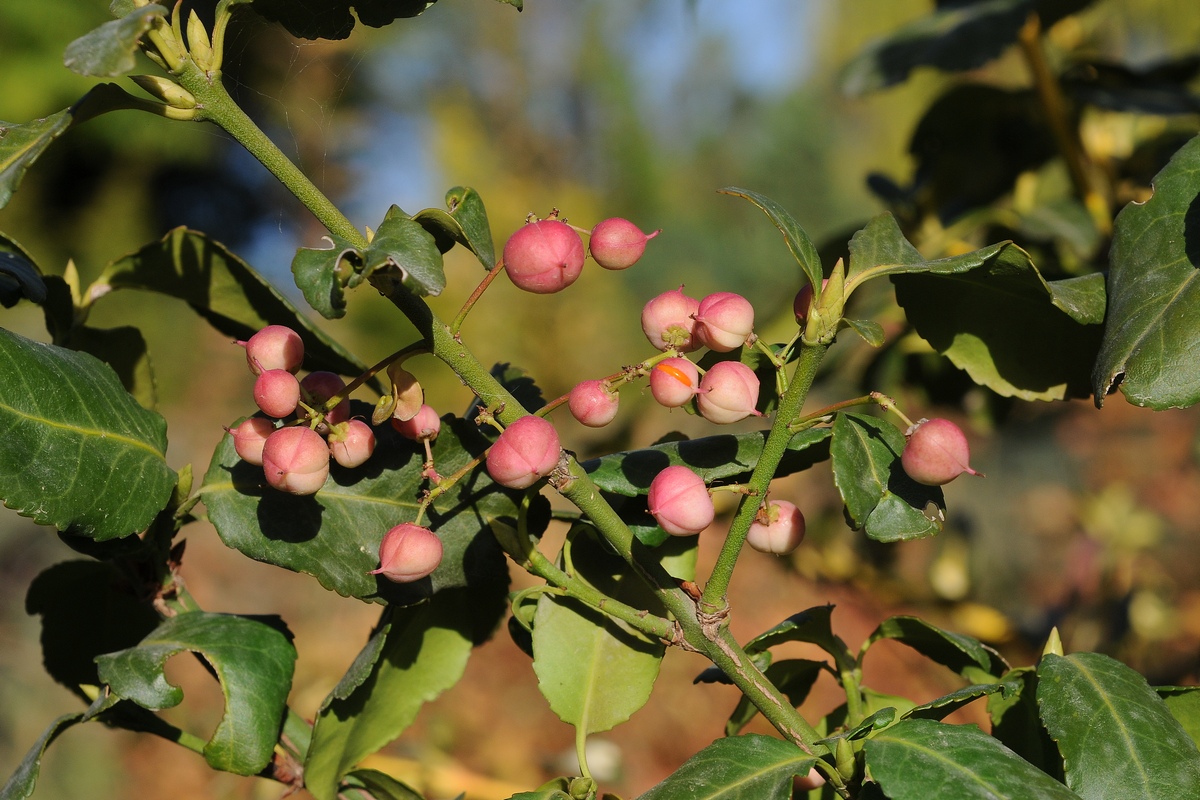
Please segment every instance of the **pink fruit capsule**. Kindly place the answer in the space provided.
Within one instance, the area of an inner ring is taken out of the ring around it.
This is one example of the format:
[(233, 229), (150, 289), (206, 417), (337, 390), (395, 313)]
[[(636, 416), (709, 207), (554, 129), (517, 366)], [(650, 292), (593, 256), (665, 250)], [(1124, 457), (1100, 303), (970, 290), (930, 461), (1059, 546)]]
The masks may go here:
[(729, 424), (759, 413), (756, 409), (760, 387), (759, 379), (749, 367), (737, 361), (721, 361), (713, 365), (701, 379), (697, 399), (697, 409), (705, 419), (718, 424)]
[(502, 250), (505, 269), (514, 284), (525, 291), (544, 294), (558, 292), (573, 283), (581, 273), (585, 257), (585, 250), (580, 235), (563, 221), (548, 219), (528, 223), (512, 234)]
[(304, 356), (304, 345), (299, 335), (290, 328), (280, 325), (270, 325), (260, 330), (243, 343), (245, 347), (248, 365), (253, 373), (257, 375), (272, 369), (280, 369), (293, 373), (297, 372), (302, 364)]
[(403, 420), (392, 417), (392, 427), (404, 437), (416, 441), (431, 441), (437, 438), (440, 432), (441, 422), (435, 410), (427, 404), (422, 405), (416, 415), (409, 419)]
[(619, 405), (619, 394), (612, 391), (604, 381), (598, 380), (583, 381), (573, 388), (569, 395), (568, 404), (571, 414), (582, 424), (589, 427), (602, 427), (610, 423), (616, 416)]
[(727, 291), (709, 295), (702, 299), (694, 316), (696, 322), (695, 335), (703, 345), (717, 352), (729, 352), (745, 344), (753, 330), (754, 312), (752, 305), (744, 297)]
[(672, 464), (655, 476), (650, 485), (647, 499), (649, 511), (663, 530), (672, 535), (684, 536), (698, 534), (711, 524), (715, 516), (714, 505), (702, 478), (686, 466)]
[(294, 375), (284, 369), (271, 369), (263, 372), (256, 379), (253, 391), (255, 402), (262, 411), (269, 416), (279, 419), (289, 416), (296, 410), (301, 394), (301, 387)]
[(368, 573), (380, 575), (394, 582), (401, 583), (414, 582), (431, 574), (439, 565), (443, 556), (443, 545), (439, 537), (430, 530), (412, 523), (403, 523), (387, 531), (383, 538), (380, 547), (380, 567)]
[(696, 365), (689, 360), (681, 357), (675, 357), (662, 360), (651, 370), (649, 378), (651, 393), (655, 400), (665, 407), (674, 408), (686, 405), (696, 395), (699, 384), (699, 373)]
[[(793, 310), (795, 318), (798, 324), (803, 327), (806, 323), (808, 314), (810, 310), (813, 298), (813, 289), (812, 284), (806, 283), (799, 291), (795, 297), (793, 303)], [(823, 290), (828, 283), (828, 279), (823, 279), (822, 284)]]
[(628, 268), (638, 261), (643, 254), (648, 240), (657, 235), (659, 230), (646, 234), (630, 221), (622, 218), (610, 218), (598, 223), (591, 231), (589, 241), (589, 250), (593, 258), (601, 267), (611, 270), (620, 270)]
[(276, 430), (272, 421), (261, 417), (251, 417), (229, 431), (233, 438), (235, 450), (241, 459), (255, 466), (263, 466), (263, 451), (266, 440)]
[(699, 308), (699, 301), (683, 294), (682, 287), (678, 289), (662, 293), (646, 303), (641, 314), (642, 329), (653, 347), (663, 352), (673, 347), (681, 352), (687, 352), (699, 348), (699, 342), (694, 339), (695, 320), (693, 316)]
[(791, 553), (803, 541), (806, 530), (805, 517), (795, 505), (787, 501), (772, 501), (760, 509), (759, 514), (749, 528), (746, 541), (753, 548), (762, 552), (780, 555)]
[(965, 436), (958, 426), (946, 419), (937, 418), (920, 421), (907, 432), (907, 442), (901, 457), (901, 463), (906, 473), (914, 480), (925, 485), (938, 486), (948, 483), (964, 472), (973, 475), (981, 475), (969, 466), (969, 447)]
[(319, 490), (328, 476), (330, 455), (326, 441), (318, 434), (305, 426), (292, 426), (276, 430), (268, 437), (263, 450), (263, 471), (269, 485), (282, 491), (298, 495), (311, 495)]
[(334, 426), (329, 433), (328, 448), (334, 460), (343, 467), (354, 468), (366, 462), (373, 453), (376, 445), (376, 438), (370, 426), (357, 418)]
[(538, 416), (526, 416), (518, 419), (506, 428), (488, 452), (486, 460), (487, 471), (494, 481), (509, 488), (525, 489), (552, 472), (557, 465), (561, 454), (561, 445), (558, 435), (552, 424)]

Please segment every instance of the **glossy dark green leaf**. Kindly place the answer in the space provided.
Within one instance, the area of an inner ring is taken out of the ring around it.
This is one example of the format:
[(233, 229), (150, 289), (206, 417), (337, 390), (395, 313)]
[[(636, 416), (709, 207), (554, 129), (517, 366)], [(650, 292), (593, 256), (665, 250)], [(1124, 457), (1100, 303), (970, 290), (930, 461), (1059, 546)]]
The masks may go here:
[(776, 738), (754, 734), (719, 739), (690, 758), (673, 774), (641, 796), (638, 800), (787, 800), (792, 797), (793, 776), (806, 775), (817, 760), (794, 745)]
[(941, 629), (919, 618), (910, 616), (894, 616), (881, 623), (865, 641), (862, 651), (864, 655), (870, 645), (882, 639), (891, 639), (906, 644), (928, 658), (969, 679), (986, 675), (1000, 676), (1008, 669), (1000, 655), (993, 649), (971, 637)]
[(30, 585), (26, 599), (26, 613), (41, 616), (41, 639), (44, 665), (47, 673), (57, 681), (82, 697), (80, 686), (95, 686), (101, 683), (94, 659), (98, 656), (134, 646), (159, 625), (159, 616), (145, 599), (149, 587), (134, 584), (129, 573), (105, 562), (91, 561), (69, 561), (56, 564), (39, 574)]
[(47, 295), (46, 285), (39, 268), (26, 251), (14, 240), (0, 232), (0, 305), (6, 308), (12, 308), (20, 299), (27, 299), (36, 304), (44, 303)]
[(64, 344), (71, 349), (87, 353), (106, 363), (116, 374), (124, 388), (145, 408), (154, 409), (157, 404), (157, 387), (146, 341), (139, 328), (128, 326), (106, 329), (78, 326), (72, 328)]
[(726, 187), (719, 192), (749, 200), (767, 215), (783, 236), (786, 246), (800, 266), (810, 285), (814, 286), (814, 300), (820, 297), (820, 290), (822, 285), (823, 269), (817, 249), (805, 231), (785, 209), (774, 201), (754, 191), (732, 187)]
[(943, 529), (945, 501), (941, 489), (916, 483), (903, 470), (900, 460), (905, 444), (904, 435), (893, 425), (877, 418), (857, 414), (839, 413), (833, 423), (833, 439), (830, 450), (834, 479), (845, 503), (848, 516), (857, 529), (863, 529), (868, 537), (881, 542), (901, 541), (935, 535)]
[(1200, 746), (1200, 687), (1194, 686), (1184, 687), (1156, 687), (1156, 691), (1162, 698), (1168, 709), (1184, 729), (1192, 740)]
[(107, 22), (72, 42), (67, 46), (64, 56), (64, 66), (82, 75), (97, 77), (113, 77), (123, 75), (135, 70), (140, 38), (159, 20), (164, 19), (168, 13), (167, 7), (155, 4), (150, 4), (135, 9), (121, 18)]
[(305, 764), (305, 787), (319, 800), (335, 800), (341, 781), (357, 763), (399, 736), (414, 720), (421, 707), (455, 684), (461, 677), (476, 638), (477, 629), (494, 627), (505, 609), (504, 594), (497, 592), (488, 599), (463, 589), (436, 592), (428, 602), (384, 611), (384, 622), (337, 688), (327, 698), (319, 710)]
[(37, 342), (0, 329), (0, 413), (0, 424), (7, 433), (0, 440), (0, 487), (5, 505), (34, 520), (98, 540), (119, 538), (146, 528), (167, 502), (176, 483), (175, 473), (165, 464), (166, 424), (162, 417), (139, 406), (121, 385), (113, 371), (90, 355)]
[(291, 266), (295, 282), (308, 303), (325, 318), (332, 319), (344, 316), (346, 305), (344, 291), (349, 278), (353, 274), (357, 265), (361, 265), (361, 257), (357, 248), (346, 240), (327, 234), (324, 239), (332, 244), (330, 248), (299, 248), (294, 258)]
[(1003, 691), (1003, 685), (998, 683), (973, 684), (928, 702), (913, 707), (902, 714), (903, 718), (911, 718), (941, 720), (952, 713), (982, 697), (987, 697)]
[[(443, 588), (470, 586), (482, 589), (507, 585), (507, 564), (488, 523), (499, 516), (517, 517), (516, 494), (493, 483), (480, 467), (436, 500), (427, 513), (428, 524), (441, 538), (445, 549), (442, 563), (427, 579), (400, 585), (367, 573), (377, 567), (380, 540), (389, 529), (402, 522), (413, 522), (428, 482), (421, 475), (425, 455), (423, 447), (400, 436), (389, 424), (376, 429), (377, 447), (370, 461), (353, 471), (332, 464), (330, 477), (316, 495), (297, 497), (266, 487), (261, 469), (239, 460), (228, 435), (217, 448), (201, 489), (209, 518), (226, 544), (252, 558), (316, 577), (324, 588), (372, 602), (413, 603)], [(488, 446), (476, 426), (447, 415), (433, 449), (435, 466), (443, 475), (453, 474)], [(369, 419), (369, 407), (355, 402), (353, 414)]]
[[(360, 797), (364, 800), (424, 800), (424, 796), (406, 784), (381, 771), (370, 769), (356, 769), (347, 775), (341, 791), (348, 798)], [(357, 795), (352, 792), (360, 789), (366, 793)]]
[[(805, 701), (813, 685), (827, 665), (823, 662), (801, 659), (786, 659), (768, 665), (764, 671), (765, 677), (786, 696), (793, 706), (798, 706)], [(759, 713), (757, 708), (744, 694), (739, 700), (725, 727), (725, 736), (735, 736)]]
[(215, 671), (225, 699), (225, 713), (203, 750), (207, 762), (212, 768), (250, 776), (262, 770), (269, 762), (280, 731), (297, 653), (288, 638), (274, 627), (249, 618), (204, 612), (189, 612), (168, 619), (135, 647), (96, 658), (100, 677), (116, 695), (153, 710), (175, 706), (183, 700), (183, 691), (168, 682), (163, 672), (166, 660), (180, 651), (199, 652)]
[(841, 91), (854, 96), (903, 82), (916, 67), (929, 66), (946, 71), (963, 71), (979, 67), (995, 58), (1016, 40), (1018, 32), (1031, 13), (1037, 13), (1046, 28), (1062, 17), (1086, 8), (1093, 0), (979, 0), (975, 2), (940, 2), (937, 9), (872, 43), (845, 66), (840, 77)]
[(90, 289), (97, 297), (116, 289), (136, 289), (155, 292), (182, 300), (221, 333), (237, 340), (245, 340), (261, 328), (274, 324), (290, 327), (300, 335), (305, 345), (305, 369), (327, 370), (346, 375), (358, 375), (365, 371), (367, 366), (308, 320), (293, 304), (247, 263), (219, 243), (201, 232), (179, 227), (167, 233), (163, 238), (109, 264)]
[(1200, 344), (1200, 136), (1185, 144), (1153, 180), (1154, 194), (1146, 203), (1126, 205), (1115, 220), (1108, 278), (1109, 308), (1103, 340), (1091, 378), (1096, 406), (1101, 405), (1106, 394), (1117, 384), (1132, 404), (1158, 409), (1189, 406), (1200, 400), (1200, 361), (1193, 357)]
[(52, 142), (68, 130), (74, 121), (70, 108), (48, 117), (23, 124), (17, 124), (0, 121), (0, 209), (6, 205), (17, 188), (26, 171)]
[(1044, 772), (1061, 781), (1063, 777), (1062, 757), (1041, 721), (1038, 709), (1036, 696), (1038, 681), (1036, 667), (1027, 666), (1007, 671), (1002, 677), (1004, 688), (1001, 693), (989, 696), (987, 706), (992, 725), (991, 730), (992, 735), (1027, 761)]
[(956, 800), (1079, 800), (1077, 794), (1026, 762), (996, 740), (972, 725), (949, 725), (932, 720), (911, 719), (900, 722), (868, 739), (864, 746), (867, 764), (873, 777), (890, 800), (927, 800), (944, 797)]
[(411, 217), (434, 237), (441, 252), (446, 252), (457, 242), (473, 252), (487, 270), (495, 267), (496, 259), (490, 226), (482, 199), (474, 189), (459, 186), (448, 191), (445, 198), (448, 210), (436, 209), (424, 209)]
[(1045, 281), (1024, 251), (1007, 241), (954, 257), (928, 261), (906, 240), (891, 214), (878, 216), (852, 238), (849, 286), (882, 275), (890, 275), (895, 286), (897, 299), (919, 334), (976, 382), (1004, 395), (1033, 399), (1059, 399), (1087, 392), (1090, 384), (1086, 373), (1098, 347), (1105, 307), (1103, 280), (1099, 274), (1055, 282)]
[[(646, 703), (658, 675), (665, 645), (573, 599), (544, 594), (539, 598), (533, 623), (532, 640), (538, 687), (560, 719), (582, 730), (585, 735), (606, 731), (625, 721)], [(575, 575), (614, 599), (659, 614), (664, 613), (660, 603), (628, 565), (600, 543), (588, 526), (575, 526), (568, 539)]]
[(744, 648), (748, 654), (754, 654), (783, 643), (796, 641), (816, 644), (833, 656), (840, 669), (844, 668), (849, 669), (855, 667), (854, 658), (842, 639), (834, 634), (831, 627), (831, 616), (834, 606), (826, 605), (811, 608), (791, 616), (769, 630), (755, 637), (745, 644)]
[(378, 270), (393, 269), (397, 271), (399, 281), (410, 291), (420, 296), (437, 296), (446, 286), (441, 253), (433, 236), (419, 223), (406, 215), (394, 204), (388, 211), (368, 247), (362, 252), (363, 270), (360, 277), (351, 280), (348, 286), (352, 287)]
[(885, 340), (885, 336), (883, 326), (872, 320), (844, 319), (843, 324), (855, 332), (865, 341), (873, 347), (878, 347), (882, 346)]
[(1064, 757), (1066, 784), (1086, 800), (1124, 800), (1129, 797), (1150, 800), (1200, 797), (1200, 750), (1141, 675), (1112, 658), (1098, 653), (1079, 653), (1066, 656), (1044, 655), (1039, 665), (1037, 699), (1044, 724)]

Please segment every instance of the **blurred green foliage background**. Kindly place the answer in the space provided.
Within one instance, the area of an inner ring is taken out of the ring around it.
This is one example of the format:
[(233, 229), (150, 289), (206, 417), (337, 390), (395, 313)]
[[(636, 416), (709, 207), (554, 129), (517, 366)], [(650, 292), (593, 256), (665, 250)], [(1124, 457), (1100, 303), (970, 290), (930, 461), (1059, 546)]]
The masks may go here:
[[(550, 398), (650, 355), (637, 320), (646, 299), (684, 283), (690, 295), (739, 290), (756, 305), (760, 335), (786, 339), (801, 274), (768, 221), (748, 204), (715, 191), (734, 184), (775, 198), (832, 254), (882, 205), (865, 181), (873, 172), (905, 186), (915, 174), (909, 140), (930, 102), (964, 78), (920, 69), (903, 85), (852, 99), (838, 91), (838, 72), (866, 43), (929, 11), (929, 0), (745, 0), (735, 5), (709, 0), (527, 0), (524, 13), (484, 0), (442, 0), (421, 17), (333, 42), (297, 42), (279, 29), (241, 18), (229, 42), (227, 76), (237, 98), (359, 226), (375, 226), (392, 202), (410, 212), (441, 204), (445, 189), (465, 183), (482, 193), (499, 243), (529, 215), (554, 209), (584, 228), (616, 214), (661, 231), (638, 266), (621, 274), (589, 269), (571, 291), (551, 297), (526, 295), (498, 280), (463, 330), (483, 360), (509, 361), (529, 371)], [(825, 401), (848, 396), (865, 373), (899, 391), (910, 416), (946, 415), (969, 421), (976, 466), (990, 477), (949, 486), (950, 530), (934, 541), (874, 549), (846, 528), (825, 471), (788, 483), (809, 519), (810, 541), (791, 561), (751, 565), (769, 580), (790, 571), (821, 602), (834, 597), (868, 630), (888, 609), (915, 609), (1029, 659), (1052, 624), (1062, 625), (1067, 648), (1110, 651), (1161, 683), (1200, 678), (1200, 491), (1194, 410), (1153, 414), (1112, 399), (1102, 412), (1087, 403), (1015, 404), (966, 387), (954, 369), (906, 338), (902, 375), (864, 369), (873, 356), (860, 342), (839, 342), (834, 375), (818, 389)], [(288, 268), (296, 246), (317, 246), (323, 230), (220, 130), (129, 113), (105, 116), (70, 132), (39, 161), (0, 218), (0, 229), (24, 244), (46, 272), (59, 274), (72, 259), (87, 283), (107, 263), (180, 224), (205, 230), (251, 262), (299, 303)], [(250, 409), (250, 381), (240, 354), (179, 303), (158, 297), (121, 296), (98, 308), (93, 325), (138, 324), (147, 334), (171, 439), (169, 460), (203, 469), (226, 424)], [(188, 530), (191, 589), (212, 610), (282, 614), (296, 630), (301, 657), (295, 705), (310, 714), (361, 644), (375, 611), (320, 591), (311, 581), (232, 558), (205, 525)], [(38, 621), (24, 613), (24, 592), (36, 573), (71, 554), (53, 534), (7, 512), (0, 516), (0, 772), (10, 772), (50, 718), (74, 709), (74, 700), (39, 671)], [(184, 752), (171, 776), (154, 768), (167, 747), (86, 726), (54, 745), (35, 797), (276, 797), (274, 785), (207, 774)], [(45, 116), (73, 103), (91, 83), (61, 67), (66, 44), (108, 18), (106, 0), (15, 0), (0, 4), (0, 118), (18, 122)], [(1200, 53), (1200, 19), (1193, 0), (1101, 0), (1048, 32), (1051, 56), (1071, 51), (1142, 66)], [(471, 726), (447, 706), (435, 706), (415, 734), (478, 772), (536, 785), (542, 752), (558, 745), (563, 730), (508, 743), (530, 747), (523, 772), (487, 736), (503, 724)], [(617, 426), (597, 432), (563, 421), (567, 444), (582, 455), (647, 444), (670, 429), (698, 430), (691, 418), (659, 408), (626, 391)], [(344, 320), (323, 324), (369, 363), (415, 338), (391, 305), (360, 291)], [(432, 305), (449, 318), (484, 273), (457, 250), (448, 260), (449, 288)], [(442, 412), (465, 410), (470, 398), (452, 375), (417, 360), (431, 402)], [(969, 76), (1004, 88), (1028, 85), (1025, 64), (1009, 52)], [(1115, 149), (1131, 130), (1157, 124), (1152, 114), (1099, 119), (1088, 131)], [(26, 304), (4, 312), (4, 326), (44, 339), (39, 310)], [(655, 770), (632, 761), (626, 779), (629, 792), (646, 788)], [(452, 691), (478, 705), (497, 700), (486, 689)], [(213, 720), (181, 709), (177, 718), (202, 727)], [(863, 302), (885, 308), (888, 290)], [(199, 678), (186, 686), (190, 697), (205, 691)], [(951, 181), (987, 165), (965, 164)], [(492, 647), (512, 655), (502, 633)]]

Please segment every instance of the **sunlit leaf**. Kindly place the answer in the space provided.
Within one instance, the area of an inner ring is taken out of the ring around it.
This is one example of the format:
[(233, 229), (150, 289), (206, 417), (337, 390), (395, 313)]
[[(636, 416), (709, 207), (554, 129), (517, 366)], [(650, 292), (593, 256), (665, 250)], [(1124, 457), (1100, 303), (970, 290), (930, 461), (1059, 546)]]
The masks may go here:
[(432, 234), (393, 205), (389, 210), (368, 247), (362, 251), (363, 268), (361, 275), (351, 280), (348, 286), (352, 287), (378, 270), (392, 268), (398, 272), (400, 283), (410, 291), (420, 296), (436, 296), (445, 288), (446, 282), (441, 253)]
[(1064, 757), (1066, 784), (1086, 800), (1116, 800), (1136, 798), (1171, 800), (1187, 797), (1200, 797), (1200, 750), (1141, 675), (1110, 657), (1097, 653), (1079, 653), (1066, 656), (1045, 655), (1039, 665), (1037, 698), (1043, 722)]
[(96, 658), (101, 680), (108, 684), (114, 694), (152, 710), (177, 706), (183, 699), (183, 691), (168, 682), (162, 670), (168, 657), (184, 651), (199, 652), (215, 671), (225, 699), (225, 713), (203, 750), (210, 767), (243, 775), (254, 775), (268, 764), (278, 737), (297, 653), (288, 638), (277, 629), (250, 618), (204, 612), (188, 612), (169, 618), (135, 647)]
[(817, 760), (789, 742), (755, 733), (719, 739), (690, 758), (670, 776), (641, 796), (638, 800), (789, 800), (792, 796), (793, 776), (806, 775)]
[(447, 252), (456, 242), (475, 253), (485, 268), (489, 270), (495, 266), (496, 260), (490, 227), (485, 208), (478, 192), (468, 187), (454, 187), (446, 193), (446, 203), (449, 210), (435, 209), (424, 209), (411, 217), (433, 235), (441, 252)]
[(1131, 203), (1122, 210), (1115, 221), (1108, 279), (1109, 307), (1103, 342), (1091, 377), (1095, 403), (1101, 405), (1105, 396), (1117, 384), (1131, 403), (1158, 409), (1189, 406), (1200, 400), (1200, 361), (1193, 356), (1200, 345), (1200, 136), (1183, 146), (1153, 181), (1154, 195), (1144, 204)]
[(459, 589), (435, 593), (427, 603), (385, 611), (382, 624), (341, 683), (325, 701), (319, 710), (305, 763), (305, 787), (319, 800), (334, 800), (341, 781), (357, 763), (396, 738), (413, 722), (420, 708), (460, 680), (480, 627), (490, 631), (503, 614), (505, 604), (502, 590), (487, 598)]
[[(665, 645), (573, 599), (544, 594), (538, 600), (532, 635), (534, 666), (539, 688), (558, 717), (589, 734), (608, 730), (626, 720), (645, 703), (656, 680)], [(663, 613), (660, 605), (637, 574), (633, 574), (626, 563), (609, 552), (584, 528), (577, 527), (569, 539), (576, 576), (599, 588), (603, 594), (653, 613)]]
[(162, 417), (139, 406), (121, 385), (111, 369), (90, 355), (29, 340), (0, 328), (0, 410), (0, 422), (6, 432), (0, 439), (0, 487), (5, 505), (43, 525), (50, 525), (98, 540), (118, 538), (144, 529), (167, 502), (177, 479), (166, 463), (166, 423)]
[(135, 70), (140, 38), (159, 20), (164, 19), (169, 12), (163, 5), (151, 4), (135, 9), (119, 19), (109, 21), (72, 42), (67, 46), (64, 56), (64, 66), (82, 75), (97, 77), (113, 77), (123, 75)]
[(1003, 659), (996, 651), (970, 636), (943, 630), (919, 618), (910, 616), (893, 616), (881, 623), (865, 641), (863, 652), (872, 644), (882, 639), (891, 639), (907, 645), (928, 658), (969, 679), (984, 675), (1000, 676), (1008, 669)]
[(932, 720), (911, 719), (900, 722), (868, 739), (864, 746), (867, 764), (873, 777), (890, 800), (928, 800), (935, 797), (952, 797), (956, 800), (1079, 800), (1078, 795), (1031, 765), (975, 726), (946, 724)]

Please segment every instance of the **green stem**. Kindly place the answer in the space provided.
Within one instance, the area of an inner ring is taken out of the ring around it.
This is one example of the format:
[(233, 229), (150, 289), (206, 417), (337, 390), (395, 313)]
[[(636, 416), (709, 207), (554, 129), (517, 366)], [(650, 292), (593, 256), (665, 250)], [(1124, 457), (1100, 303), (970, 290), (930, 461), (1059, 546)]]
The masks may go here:
[(727, 608), (726, 594), (742, 545), (792, 437), (789, 427), (801, 410), (821, 361), (828, 349), (827, 345), (806, 345), (802, 346), (798, 363), (788, 390), (782, 397), (761, 455), (747, 483), (748, 495), (741, 502), (700, 601), (701, 610), (712, 615)]
[(212, 121), (229, 133), (284, 184), (317, 218), (331, 233), (360, 248), (367, 247), (366, 238), (281, 150), (276, 146), (232, 99), (223, 85), (220, 71), (207, 74), (189, 61), (178, 73), (179, 84), (195, 96), (197, 103), (197, 119)]

